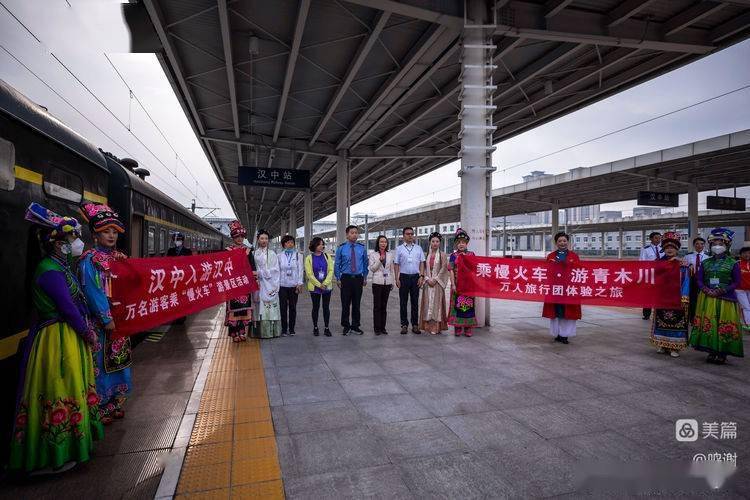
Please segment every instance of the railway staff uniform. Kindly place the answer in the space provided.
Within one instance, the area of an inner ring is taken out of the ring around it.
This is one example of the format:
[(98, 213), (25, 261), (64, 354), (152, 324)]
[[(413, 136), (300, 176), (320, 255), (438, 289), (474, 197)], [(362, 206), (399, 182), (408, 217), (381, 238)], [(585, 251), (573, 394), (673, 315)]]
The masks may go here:
[(335, 258), (334, 273), (341, 290), (342, 310), (341, 319), (342, 333), (346, 335), (351, 331), (360, 335), (364, 333), (360, 327), (360, 305), (363, 287), (366, 283), (368, 271), (368, 260), (365, 246), (357, 242), (358, 232), (356, 226), (349, 226), (346, 231), (348, 241), (339, 245), (336, 251)]
[(76, 219), (60, 216), (33, 202), (26, 212), (26, 219), (40, 226), (38, 236), (46, 255), (36, 268), (31, 286), (33, 306), (39, 319), (30, 329), (21, 358), (19, 389), (17, 396), (13, 431), (10, 445), (9, 470), (19, 472), (60, 472), (89, 459), (93, 448), (93, 441), (103, 438), (103, 426), (100, 420), (93, 361), (90, 347), (97, 343), (97, 335), (88, 321), (85, 299), (74, 270), (76, 257), (81, 254), (84, 245), (80, 238), (80, 225)]
[(384, 235), (380, 235), (376, 240), (375, 249), (370, 251), (368, 257), (368, 269), (372, 276), (373, 312), (373, 322), (375, 335), (388, 334), (386, 328), (388, 299), (394, 283), (394, 272), (393, 268), (394, 252), (388, 249), (388, 240)]
[(115, 248), (118, 233), (124, 233), (124, 226), (119, 217), (108, 205), (89, 203), (83, 206), (82, 211), (89, 223), (90, 229), (95, 239), (95, 246), (81, 257), (80, 268), (81, 282), (91, 317), (98, 334), (98, 341), (93, 348), (97, 389), (100, 400), (100, 407), (102, 422), (108, 424), (114, 419), (124, 418), (123, 406), (131, 390), (131, 344), (129, 336), (113, 340), (111, 335), (116, 327), (113, 320), (110, 307), (111, 287), (111, 266), (114, 261), (128, 258)]
[(192, 250), (184, 246), (184, 235), (181, 233), (177, 233), (173, 236), (174, 246), (169, 248), (167, 252), (167, 256), (192, 256)]
[(700, 237), (693, 238), (693, 245), (694, 251), (687, 254), (684, 259), (690, 275), (690, 284), (689, 309), (688, 313), (690, 322), (694, 317), (698, 294), (699, 290), (697, 284), (696, 277), (697, 271), (700, 265), (710, 255), (704, 250), (705, 244), (705, 240)]
[(295, 240), (291, 235), (286, 235), (282, 238), (281, 243), (283, 250), (277, 254), (280, 271), (280, 284), (279, 297), (281, 312), (281, 335), (295, 335), (296, 315), (296, 308), (298, 296), (302, 289), (304, 283), (303, 278), (304, 274), (303, 269), (303, 256), (295, 249)]
[[(644, 261), (653, 261), (658, 260), (664, 255), (660, 244), (661, 240), (661, 233), (657, 232), (653, 232), (649, 234), (650, 243), (642, 248), (640, 252), (639, 260)], [(646, 320), (650, 319), (651, 313), (651, 308), (643, 308), (643, 319)]]

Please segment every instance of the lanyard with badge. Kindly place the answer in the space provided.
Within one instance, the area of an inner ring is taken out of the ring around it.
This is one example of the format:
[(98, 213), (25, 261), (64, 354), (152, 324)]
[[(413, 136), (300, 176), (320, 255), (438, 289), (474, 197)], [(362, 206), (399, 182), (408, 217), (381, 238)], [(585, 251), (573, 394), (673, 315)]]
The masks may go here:
[(404, 247), (408, 253), (407, 259), (407, 263), (410, 264), (414, 263), (413, 262), (413, 258), (411, 254), (414, 249), (414, 245), (412, 245), (410, 249), (408, 245), (404, 245)]
[(323, 283), (327, 269), (328, 265), (328, 261), (324, 254), (321, 254), (321, 255), (325, 261), (326, 265), (325, 269), (321, 267), (318, 271), (318, 281), (322, 283)]
[[(292, 277), (292, 269), (291, 264), (292, 260), (291, 256), (288, 254), (286, 255), (287, 261), (287, 265), (286, 276), (288, 277)], [(295, 265), (297, 262), (298, 256), (296, 251), (295, 253), (294, 251), (294, 255)]]

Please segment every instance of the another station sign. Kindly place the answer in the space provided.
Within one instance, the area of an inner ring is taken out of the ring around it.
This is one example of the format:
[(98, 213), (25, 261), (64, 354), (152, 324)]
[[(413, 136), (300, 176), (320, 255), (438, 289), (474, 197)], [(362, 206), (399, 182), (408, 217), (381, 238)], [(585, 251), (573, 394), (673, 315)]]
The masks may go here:
[(310, 170), (302, 170), (271, 168), (265, 168), (245, 166), (238, 166), (238, 185), (288, 189), (310, 189)]
[(644, 191), (638, 191), (637, 205), (642, 206), (676, 207), (679, 207), (679, 193)]
[(717, 196), (707, 196), (707, 209), (735, 211), (746, 211), (746, 199), (744, 198)]

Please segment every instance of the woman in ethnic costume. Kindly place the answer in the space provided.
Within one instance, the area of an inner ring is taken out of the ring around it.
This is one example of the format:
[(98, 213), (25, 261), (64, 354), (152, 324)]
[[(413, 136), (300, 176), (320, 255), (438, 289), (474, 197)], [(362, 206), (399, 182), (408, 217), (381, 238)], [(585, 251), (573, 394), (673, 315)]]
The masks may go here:
[(687, 347), (689, 323), (690, 279), (689, 267), (683, 264), (678, 255), (681, 244), (679, 234), (672, 232), (668, 232), (663, 235), (662, 244), (664, 255), (659, 260), (666, 261), (680, 269), (680, 291), (682, 308), (676, 309), (655, 309), (652, 319), (652, 327), (650, 339), (651, 343), (656, 346), (658, 353), (668, 353), (673, 357), (679, 357), (679, 351)]
[(66, 471), (77, 463), (89, 460), (94, 441), (103, 438), (103, 428), (100, 418), (91, 348), (97, 341), (96, 334), (87, 318), (85, 299), (74, 271), (75, 258), (82, 253), (84, 245), (80, 238), (80, 225), (76, 219), (60, 216), (33, 202), (26, 213), (26, 219), (42, 227), (37, 234), (46, 255), (37, 267), (31, 284), (33, 305), (37, 316), (34, 326), (30, 329), (22, 356), (20, 381), (9, 460), (9, 470), (30, 473), (48, 473)]
[(98, 341), (94, 349), (97, 392), (100, 398), (101, 418), (105, 425), (111, 423), (113, 419), (120, 419), (124, 417), (123, 406), (131, 390), (131, 345), (129, 336), (113, 340), (112, 335), (116, 327), (111, 314), (110, 304), (111, 290), (111, 266), (114, 261), (128, 258), (116, 249), (117, 237), (126, 230), (117, 213), (108, 205), (89, 203), (82, 206), (82, 211), (88, 222), (95, 243), (94, 248), (88, 251), (81, 257), (80, 268), (81, 284), (88, 303), (89, 311), (98, 334)]
[(472, 328), (477, 324), (475, 316), (475, 298), (470, 296), (462, 295), (457, 294), (457, 277), (456, 262), (460, 255), (474, 255), (474, 253), (467, 250), (470, 237), (463, 229), (459, 228), (456, 232), (454, 238), (455, 249), (449, 259), (448, 267), (451, 272), (451, 285), (452, 289), (450, 314), (448, 320), (448, 325), (454, 326), (455, 336), (459, 336), (463, 333), (468, 337), (472, 337)]
[[(225, 324), (228, 328), (228, 335), (232, 338), (233, 342), (238, 342), (245, 341), (250, 332), (253, 323), (252, 300), (252, 295), (247, 295), (238, 297), (227, 302), (226, 307), (226, 317)], [(227, 250), (237, 249), (244, 250), (247, 256), (255, 276), (255, 264), (252, 251), (244, 245), (244, 241), (246, 234), (246, 230), (238, 220), (236, 220), (229, 224), (230, 235), (233, 240), (233, 244), (228, 247)]]
[(419, 298), (420, 310), (420, 329), (434, 335), (448, 329), (447, 318), (447, 305), (450, 299), (450, 272), (448, 268), (448, 256), (440, 250), (442, 242), (442, 236), (437, 232), (430, 234), (430, 245), (426, 262), (424, 279)]
[[(550, 302), (545, 302), (543, 308), (542, 316), (550, 319), (550, 334), (554, 337), (554, 341), (569, 344), (569, 338), (576, 335), (577, 320), (581, 319), (582, 313), (580, 304), (558, 304)], [(577, 265), (580, 261), (579, 255), (569, 249), (569, 236), (564, 232), (559, 232), (552, 237), (558, 249), (547, 255), (546, 261), (560, 265), (567, 269)]]
[(728, 252), (734, 232), (726, 228), (717, 228), (712, 231), (709, 240), (713, 256), (704, 260), (698, 270), (697, 279), (700, 290), (689, 344), (698, 350), (708, 352), (707, 363), (725, 364), (727, 355), (744, 357), (739, 312), (735, 291), (740, 283), (740, 272), (738, 264)]
[(254, 336), (258, 338), (269, 338), (280, 337), (281, 332), (279, 296), (280, 282), (280, 271), (277, 254), (269, 249), (269, 235), (266, 231), (262, 230), (258, 232), (255, 260), (257, 267), (257, 278), (260, 289), (253, 307), (255, 313)]

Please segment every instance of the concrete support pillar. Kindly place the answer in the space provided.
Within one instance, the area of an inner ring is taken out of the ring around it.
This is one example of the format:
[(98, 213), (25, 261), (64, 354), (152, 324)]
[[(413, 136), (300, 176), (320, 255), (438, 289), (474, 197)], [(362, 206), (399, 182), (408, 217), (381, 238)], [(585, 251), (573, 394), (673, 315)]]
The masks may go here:
[(600, 254), (603, 258), (606, 254), (606, 247), (605, 238), (606, 234), (605, 232), (601, 232), (601, 245)]
[(696, 185), (691, 185), (688, 190), (688, 238), (689, 242), (692, 242), (693, 238), (699, 236), (698, 221), (698, 189)]
[(553, 204), (551, 212), (551, 231), (552, 235), (556, 234), (559, 230), (559, 207)]
[(642, 231), (641, 237), (642, 235), (641, 242), (641, 246), (645, 247), (648, 243), (646, 237), (646, 231), (644, 228)]
[(369, 215), (365, 214), (364, 225), (364, 240), (365, 246), (368, 250), (370, 248), (369, 243), (369, 223), (368, 216)]
[(348, 163), (347, 159), (343, 156), (339, 156), (336, 160), (336, 220), (337, 224), (336, 229), (336, 242), (337, 246), (343, 243), (346, 239), (345, 230), (350, 222), (350, 216), (349, 212), (350, 206), (350, 183)]
[[(471, 238), (470, 248), (478, 255), (483, 256), (490, 255), (491, 190), (492, 124), (492, 71), (490, 66), (494, 49), (491, 45), (491, 38), (483, 28), (464, 27), (461, 60), (463, 67), (462, 79), (461, 124), (461, 169), (459, 173), (461, 180), (461, 225)], [(486, 0), (466, 0), (467, 17), (475, 24), (486, 24), (488, 11)], [(487, 299), (477, 298), (476, 303), (476, 315), (478, 326), (489, 325), (489, 304)]]
[(303, 250), (307, 249), (313, 237), (313, 202), (312, 191), (310, 190), (304, 194), (304, 237)]
[(618, 242), (618, 259), (622, 259), (623, 258), (624, 238), (623, 233), (623, 229), (619, 227), (618, 235), (619, 233)]
[(296, 238), (296, 231), (297, 227), (296, 218), (296, 208), (294, 205), (290, 205), (289, 218), (289, 234)]
[(503, 215), (502, 243), (502, 256), (505, 257), (507, 252), (507, 217)]

